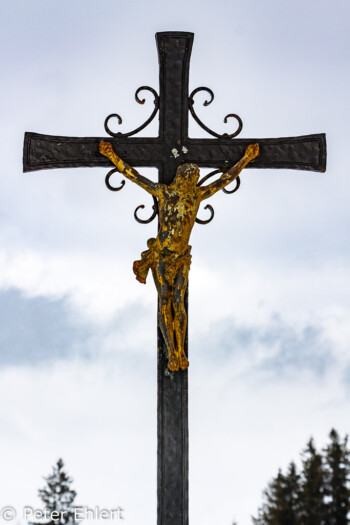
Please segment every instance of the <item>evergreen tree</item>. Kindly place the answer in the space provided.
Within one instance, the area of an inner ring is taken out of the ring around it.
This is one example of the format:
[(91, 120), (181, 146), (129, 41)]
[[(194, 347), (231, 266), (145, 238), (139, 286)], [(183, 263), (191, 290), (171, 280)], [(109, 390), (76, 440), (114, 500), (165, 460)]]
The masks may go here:
[(330, 433), (330, 444), (324, 449), (323, 454), (318, 453), (311, 438), (302, 454), (302, 474), (298, 474), (294, 463), (290, 464), (287, 474), (285, 476), (280, 470), (264, 492), (263, 504), (258, 511), (258, 517), (253, 519), (254, 525), (350, 525), (350, 453), (347, 435), (342, 442), (337, 432), (333, 429)]
[(53, 512), (57, 512), (58, 519), (48, 521), (45, 525), (74, 525), (75, 523), (74, 507), (73, 503), (76, 497), (76, 493), (71, 487), (72, 479), (67, 476), (63, 469), (64, 465), (62, 459), (59, 459), (53, 469), (52, 474), (44, 478), (46, 482), (46, 487), (39, 490), (39, 496), (48, 512), (51, 517)]
[(350, 502), (350, 493), (349, 489), (350, 473), (350, 452), (347, 447), (348, 438), (347, 435), (342, 443), (338, 434), (333, 428), (330, 433), (330, 443), (325, 450), (325, 487), (326, 509), (326, 525), (348, 525), (350, 522), (349, 518)]
[(300, 521), (300, 525), (326, 525), (325, 519), (324, 486), (324, 469), (322, 456), (317, 452), (312, 437), (302, 455), (303, 470), (302, 473), (300, 493), (300, 506), (301, 510)]
[(277, 477), (272, 480), (268, 487), (264, 492), (264, 501), (263, 506), (259, 509), (257, 518), (253, 518), (254, 525), (299, 525), (300, 507), (299, 488), (300, 478), (296, 468), (295, 463), (292, 462), (288, 468), (286, 476), (279, 470)]

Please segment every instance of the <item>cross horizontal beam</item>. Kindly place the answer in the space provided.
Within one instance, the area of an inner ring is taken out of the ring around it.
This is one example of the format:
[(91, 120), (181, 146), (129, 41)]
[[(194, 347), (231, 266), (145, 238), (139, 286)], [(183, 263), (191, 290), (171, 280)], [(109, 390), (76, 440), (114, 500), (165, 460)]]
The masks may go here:
[[(122, 158), (131, 165), (139, 167), (146, 166), (160, 167), (171, 158), (175, 168), (183, 162), (193, 162), (202, 167), (220, 167), (231, 166), (241, 158), (247, 145), (256, 142), (260, 145), (260, 154), (247, 168), (297, 169), (324, 172), (326, 168), (326, 143), (325, 134), (315, 134), (306, 136), (275, 138), (254, 138), (229, 140), (205, 139), (185, 139), (182, 144), (169, 144), (158, 138), (140, 138), (108, 139)], [(81, 167), (110, 167), (110, 161), (99, 153), (98, 145), (105, 137), (93, 137), (83, 138), (45, 135), (29, 132), (25, 134), (23, 164), (25, 172), (54, 168)], [(177, 145), (179, 156), (174, 158), (172, 150)], [(182, 147), (186, 147), (187, 153), (182, 153)]]

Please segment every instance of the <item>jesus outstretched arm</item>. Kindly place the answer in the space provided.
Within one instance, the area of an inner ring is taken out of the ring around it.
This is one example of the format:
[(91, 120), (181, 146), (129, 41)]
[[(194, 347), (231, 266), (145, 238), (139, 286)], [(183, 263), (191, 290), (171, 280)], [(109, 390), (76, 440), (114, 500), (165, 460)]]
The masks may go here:
[(130, 166), (119, 157), (114, 151), (112, 146), (109, 142), (101, 141), (99, 145), (99, 149), (100, 153), (110, 159), (113, 164), (115, 165), (119, 172), (123, 174), (127, 178), (131, 181), (137, 184), (144, 189), (149, 193), (155, 196), (159, 195), (158, 194), (157, 189), (157, 184), (138, 173), (135, 169)]
[(201, 188), (201, 200), (207, 199), (236, 179), (239, 175), (242, 169), (246, 167), (248, 163), (259, 155), (259, 144), (251, 144), (246, 148), (245, 155), (235, 165), (222, 175), (219, 179), (212, 183), (208, 185)]

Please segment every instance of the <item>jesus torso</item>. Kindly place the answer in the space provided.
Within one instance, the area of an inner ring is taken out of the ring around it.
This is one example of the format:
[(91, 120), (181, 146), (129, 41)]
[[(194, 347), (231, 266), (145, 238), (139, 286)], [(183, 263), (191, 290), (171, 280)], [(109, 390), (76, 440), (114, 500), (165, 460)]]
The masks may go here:
[(191, 188), (180, 185), (169, 185), (159, 184), (158, 202), (159, 210), (159, 230), (157, 238), (161, 249), (166, 248), (177, 253), (181, 253), (187, 248), (191, 232), (196, 219), (197, 214), (201, 199), (200, 196), (200, 188), (197, 187)]

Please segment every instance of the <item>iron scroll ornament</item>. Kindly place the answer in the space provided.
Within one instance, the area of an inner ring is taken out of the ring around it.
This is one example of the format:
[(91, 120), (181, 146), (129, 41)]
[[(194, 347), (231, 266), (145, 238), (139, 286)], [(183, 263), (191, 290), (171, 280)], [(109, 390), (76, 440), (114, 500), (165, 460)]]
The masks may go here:
[[(214, 216), (214, 210), (212, 206), (208, 204), (203, 208), (205, 209), (209, 209), (210, 213), (211, 213), (210, 217), (206, 220), (202, 220), (197, 217), (196, 222), (203, 225), (207, 224), (213, 220)], [(228, 170), (221, 169), (217, 169), (204, 176), (198, 183), (197, 186), (201, 186), (205, 182), (211, 177), (219, 173), (223, 173)], [(238, 176), (235, 180), (236, 184), (233, 190), (226, 190), (226, 188), (223, 188), (222, 191), (227, 194), (231, 194), (236, 192), (239, 189), (240, 185), (240, 179)]]
[[(194, 109), (194, 98), (196, 94), (203, 91), (210, 95), (210, 99), (203, 102), (204, 107), (210, 105), (214, 99), (214, 92), (209, 88), (201, 86), (193, 90), (189, 97), (189, 110), (192, 116), (199, 126), (208, 133), (217, 138), (231, 139), (239, 135), (243, 127), (243, 123), (240, 117), (236, 114), (232, 113), (225, 116), (224, 123), (227, 123), (229, 118), (233, 118), (237, 120), (238, 124), (236, 131), (230, 134), (227, 133), (219, 134), (207, 127), (199, 118)], [(197, 217), (196, 219), (196, 223), (204, 225), (212, 221), (214, 217), (214, 210), (212, 206), (208, 204), (203, 208), (209, 210), (211, 214), (207, 220), (202, 220)], [(205, 176), (198, 182), (197, 186), (200, 186), (211, 177), (221, 172), (223, 173), (228, 170), (218, 169), (211, 172)], [(223, 188), (224, 193), (231, 194), (237, 191), (240, 186), (240, 178), (237, 177), (235, 186), (233, 190), (227, 190)]]
[[(147, 99), (138, 97), (141, 91), (148, 91), (152, 93), (154, 97), (154, 110), (148, 119), (139, 127), (127, 133), (117, 132), (113, 132), (109, 127), (109, 119), (116, 118), (120, 126), (122, 123), (122, 118), (119, 114), (115, 113), (110, 114), (105, 120), (104, 125), (105, 130), (111, 137), (129, 137), (136, 134), (148, 126), (154, 119), (159, 109), (159, 96), (155, 90), (148, 86), (140, 86), (135, 93), (135, 98), (136, 102), (143, 105)], [(158, 204), (155, 198), (153, 196), (154, 203), (152, 207), (153, 209), (153, 213), (149, 219), (142, 219), (137, 216), (138, 210), (146, 207), (143, 205), (139, 205), (134, 212), (134, 216), (137, 222), (144, 224), (150, 223), (158, 214)], [(119, 187), (115, 187), (110, 184), (110, 177), (119, 170), (116, 167), (107, 173), (105, 180), (105, 184), (110, 191), (119, 191), (125, 186), (125, 180), (122, 180)]]
[(125, 180), (122, 180), (120, 185), (119, 187), (115, 187), (110, 184), (110, 178), (113, 174), (117, 172), (119, 173), (119, 170), (116, 168), (112, 168), (107, 174), (105, 178), (105, 183), (107, 187), (109, 190), (114, 192), (119, 191), (123, 188), (125, 184)]
[(193, 90), (189, 98), (189, 109), (192, 116), (199, 126), (203, 129), (208, 133), (217, 138), (231, 139), (237, 136), (241, 131), (243, 127), (243, 123), (241, 119), (238, 115), (233, 113), (226, 115), (224, 119), (224, 123), (228, 123), (227, 122), (229, 118), (233, 118), (237, 120), (238, 124), (237, 130), (233, 133), (229, 134), (225, 133), (223, 134), (219, 134), (212, 130), (203, 123), (199, 118), (194, 109), (194, 99), (195, 95), (199, 92), (204, 91), (210, 95), (210, 99), (203, 102), (203, 105), (206, 106), (210, 105), (214, 99), (214, 95), (213, 91), (209, 88), (205, 87), (199, 87)]
[[(110, 114), (105, 120), (104, 125), (105, 130), (111, 137), (129, 137), (136, 134), (148, 126), (154, 119), (159, 109), (159, 96), (155, 90), (148, 86), (140, 86), (135, 93), (135, 100), (140, 104), (144, 104), (146, 100), (138, 98), (141, 91), (148, 91), (152, 93), (154, 97), (154, 110), (148, 119), (139, 127), (127, 133), (117, 132), (113, 132), (109, 127), (109, 121), (113, 118), (117, 118), (118, 124), (122, 124), (122, 118), (119, 114), (115, 113)], [(235, 118), (238, 123), (238, 129), (233, 133), (229, 134), (225, 133), (220, 135), (206, 126), (199, 118), (193, 107), (195, 95), (199, 92), (204, 91), (209, 94), (210, 99), (203, 102), (204, 107), (210, 105), (214, 99), (214, 93), (210, 88), (204, 87), (194, 89), (189, 97), (189, 110), (192, 116), (199, 126), (208, 133), (217, 138), (231, 139), (237, 136), (241, 132), (243, 125), (241, 118), (236, 114), (229, 114), (225, 116), (224, 123), (227, 123), (229, 118)], [(142, 219), (137, 215), (138, 209), (144, 209), (145, 205), (141, 204), (134, 210), (134, 217), (136, 221), (142, 224), (147, 224), (153, 221), (158, 214), (158, 203), (155, 197), (152, 198), (154, 202), (152, 215), (147, 219)], [(125, 180), (121, 181), (120, 186), (115, 187), (110, 184), (110, 179), (113, 174), (118, 172), (118, 168), (114, 168), (107, 173), (105, 180), (105, 184), (110, 191), (119, 191), (125, 186)], [(212, 206), (208, 204), (203, 208), (210, 210), (210, 218), (203, 220), (196, 217), (196, 223), (205, 225), (212, 221), (214, 217), (214, 210)], [(224, 173), (226, 169), (217, 169), (204, 176), (198, 183), (197, 186), (200, 186), (211, 177), (219, 173)], [(223, 192), (227, 194), (231, 194), (237, 191), (240, 186), (240, 178), (237, 177), (235, 186), (233, 190), (227, 190), (223, 187)]]
[(140, 219), (137, 215), (138, 210), (140, 209), (144, 209), (146, 205), (140, 205), (135, 209), (134, 213), (134, 217), (136, 221), (142, 224), (147, 224), (153, 221), (153, 219), (157, 216), (159, 212), (157, 199), (153, 196), (152, 196), (154, 203), (152, 207), (153, 208), (153, 212), (150, 218), (146, 219)]
[(105, 130), (110, 136), (115, 137), (129, 137), (136, 134), (148, 126), (155, 117), (158, 111), (159, 107), (159, 96), (156, 91), (152, 88), (148, 86), (141, 86), (136, 90), (135, 95), (135, 99), (139, 104), (143, 105), (145, 102), (145, 98), (141, 99), (138, 96), (141, 91), (148, 91), (152, 93), (154, 97), (154, 104), (155, 106), (153, 111), (149, 118), (140, 126), (134, 130), (126, 133), (118, 132), (116, 133), (111, 130), (108, 125), (111, 118), (117, 118), (119, 126), (122, 122), (122, 119), (120, 115), (116, 113), (110, 114), (105, 120), (104, 124)]

